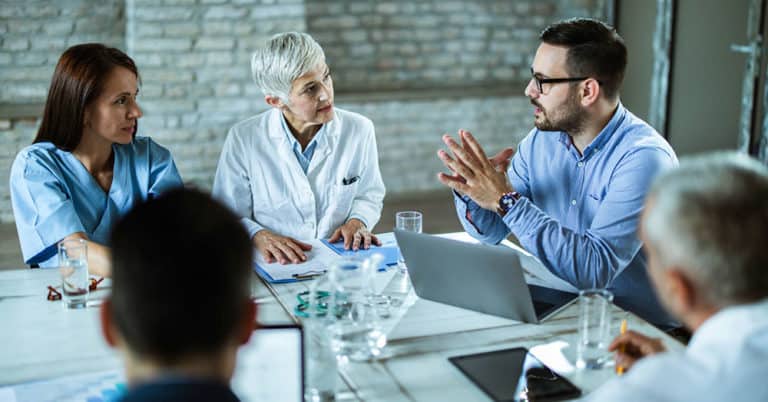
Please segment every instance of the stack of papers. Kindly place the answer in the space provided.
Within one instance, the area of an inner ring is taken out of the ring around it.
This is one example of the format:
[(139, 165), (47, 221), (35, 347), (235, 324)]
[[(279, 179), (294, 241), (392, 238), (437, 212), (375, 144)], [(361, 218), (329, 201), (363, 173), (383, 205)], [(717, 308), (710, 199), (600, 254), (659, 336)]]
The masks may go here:
[(315, 276), (324, 274), (330, 265), (343, 257), (353, 257), (363, 259), (370, 258), (375, 252), (380, 254), (384, 257), (378, 268), (380, 271), (386, 270), (388, 266), (396, 265), (400, 254), (393, 233), (386, 233), (376, 236), (382, 242), (382, 246), (371, 246), (368, 250), (361, 249), (356, 251), (344, 249), (343, 241), (330, 243), (326, 240), (317, 239), (306, 242), (312, 245), (312, 250), (306, 253), (308, 258), (304, 263), (294, 264), (267, 263), (259, 253), (255, 252), (254, 263), (254, 268), (259, 275), (270, 283), (283, 283), (306, 279), (310, 279)]

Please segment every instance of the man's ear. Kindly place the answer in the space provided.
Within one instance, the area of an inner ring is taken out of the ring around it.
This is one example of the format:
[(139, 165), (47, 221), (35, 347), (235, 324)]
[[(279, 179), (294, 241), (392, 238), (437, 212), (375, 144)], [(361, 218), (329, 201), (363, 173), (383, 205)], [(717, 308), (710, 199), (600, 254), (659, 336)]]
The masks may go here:
[(266, 95), (268, 96), (265, 96), (265, 102), (272, 107), (278, 108), (278, 109), (283, 107), (285, 105), (279, 97), (270, 95)]
[(589, 106), (597, 102), (600, 96), (601, 92), (601, 88), (597, 80), (592, 78), (588, 78), (582, 82), (581, 91), (581, 102), (582, 106)]
[(114, 324), (111, 307), (111, 300), (107, 298), (102, 303), (100, 307), (100, 321), (102, 334), (107, 344), (111, 347), (116, 347), (118, 338), (117, 331)]
[(665, 272), (665, 281), (667, 284), (667, 293), (674, 304), (674, 308), (679, 311), (675, 311), (681, 317), (685, 316), (685, 313), (695, 309), (699, 300), (703, 295), (699, 294), (693, 281), (685, 271), (680, 268), (672, 267)]
[(257, 315), (257, 306), (253, 301), (249, 299), (245, 307), (243, 316), (241, 318), (241, 331), (238, 337), (238, 341), (241, 345), (247, 343), (256, 327)]

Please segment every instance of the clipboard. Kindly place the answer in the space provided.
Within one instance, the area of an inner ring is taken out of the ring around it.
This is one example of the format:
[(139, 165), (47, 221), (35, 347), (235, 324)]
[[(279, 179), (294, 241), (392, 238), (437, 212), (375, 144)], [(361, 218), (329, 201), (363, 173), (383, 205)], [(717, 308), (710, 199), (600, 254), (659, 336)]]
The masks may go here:
[(254, 249), (253, 267), (257, 274), (269, 283), (288, 283), (310, 279), (324, 274), (332, 263), (342, 257), (352, 257), (367, 258), (376, 253), (382, 254), (384, 258), (378, 268), (379, 271), (385, 271), (389, 266), (396, 265), (400, 256), (400, 252), (392, 232), (376, 235), (382, 242), (382, 246), (372, 246), (367, 250), (344, 250), (343, 242), (330, 243), (324, 239), (315, 239), (307, 242), (312, 245), (312, 250), (308, 252), (308, 260), (298, 264), (267, 263)]

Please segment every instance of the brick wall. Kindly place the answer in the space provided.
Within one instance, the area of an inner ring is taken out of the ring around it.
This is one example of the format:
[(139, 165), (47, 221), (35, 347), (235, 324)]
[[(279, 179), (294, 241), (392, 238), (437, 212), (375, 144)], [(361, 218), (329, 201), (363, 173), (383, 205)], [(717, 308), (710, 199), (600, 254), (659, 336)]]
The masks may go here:
[(124, 0), (70, 0), (57, 2), (36, 0), (16, 1), (3, 0), (0, 11), (0, 102), (28, 103), (44, 101), (55, 65), (61, 53), (68, 47), (79, 43), (100, 42), (124, 48)]
[(140, 133), (151, 136), (162, 144), (170, 148), (185, 182), (205, 188), (210, 188), (221, 147), (228, 129), (235, 122), (266, 109), (263, 97), (252, 82), (250, 70), (250, 55), (265, 39), (277, 32), (306, 30), (303, 0), (133, 0), (129, 9), (128, 48), (141, 70), (143, 80), (141, 102), (145, 115), (140, 124)]
[(339, 107), (358, 112), (372, 119), (375, 126), (381, 171), (388, 193), (428, 191), (445, 187), (436, 180), (436, 173), (446, 170), (436, 154), (437, 150), (444, 147), (441, 138), (442, 134), (447, 133), (455, 137), (459, 128), (470, 130), (484, 147), (487, 153), (492, 155), (505, 147), (517, 144), (532, 127), (532, 111), (528, 99), (521, 97), (474, 97), (470, 98), (451, 98), (439, 100), (388, 101), (372, 102), (339, 103)]
[(307, 29), (324, 47), (340, 90), (360, 91), (382, 89), (454, 87), (472, 85), (494, 85), (516, 81), (529, 76), (530, 59), (538, 41), (536, 36), (549, 23), (562, 17), (592, 15), (597, 6), (595, 1), (508, 0), (315, 0), (307, 2)]
[[(17, 151), (31, 142), (39, 122), (37, 115), (4, 116), (4, 106), (44, 101), (53, 68), (62, 51), (75, 43), (98, 41), (124, 49), (136, 60), (143, 80), (139, 101), (145, 113), (139, 124), (140, 134), (150, 136), (171, 150), (185, 182), (210, 189), (222, 143), (231, 124), (266, 109), (263, 98), (250, 79), (249, 61), (252, 50), (274, 33), (292, 30), (306, 31), (315, 36), (324, 48), (334, 71), (338, 106), (364, 114), (376, 124), (381, 167), (389, 195), (440, 188), (434, 174), (443, 169), (435, 154), (443, 132), (455, 133), (458, 128), (470, 128), (493, 153), (503, 146), (514, 145), (531, 127), (530, 106), (521, 94), (529, 63), (536, 46), (536, 35), (545, 24), (565, 16), (599, 15), (603, 0), (429, 1), (371, 0), (68, 0), (56, 1), (4, 1), (0, 10), (0, 175), (0, 222), (12, 221), (7, 180), (11, 163)], [(468, 96), (458, 85), (475, 90)], [(477, 88), (510, 88), (486, 92)]]

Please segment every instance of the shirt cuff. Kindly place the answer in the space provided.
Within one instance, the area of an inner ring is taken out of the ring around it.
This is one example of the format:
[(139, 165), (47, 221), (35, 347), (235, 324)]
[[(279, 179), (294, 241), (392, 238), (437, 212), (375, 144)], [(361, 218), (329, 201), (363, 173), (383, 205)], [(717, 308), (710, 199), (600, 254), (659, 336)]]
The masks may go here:
[(241, 222), (245, 228), (248, 234), (250, 239), (254, 239), (253, 238), (256, 234), (258, 232), (265, 229), (265, 228), (254, 221), (250, 219), (246, 218), (241, 218)]
[[(482, 208), (472, 200), (469, 196), (465, 195), (459, 195), (454, 189), (453, 191), (455, 198), (455, 203), (457, 207), (459, 213), (460, 219), (462, 219), (469, 223), (476, 232), (478, 234), (482, 236), (483, 233), (474, 222), (472, 215), (474, 213)], [(463, 204), (463, 210), (459, 207)]]

